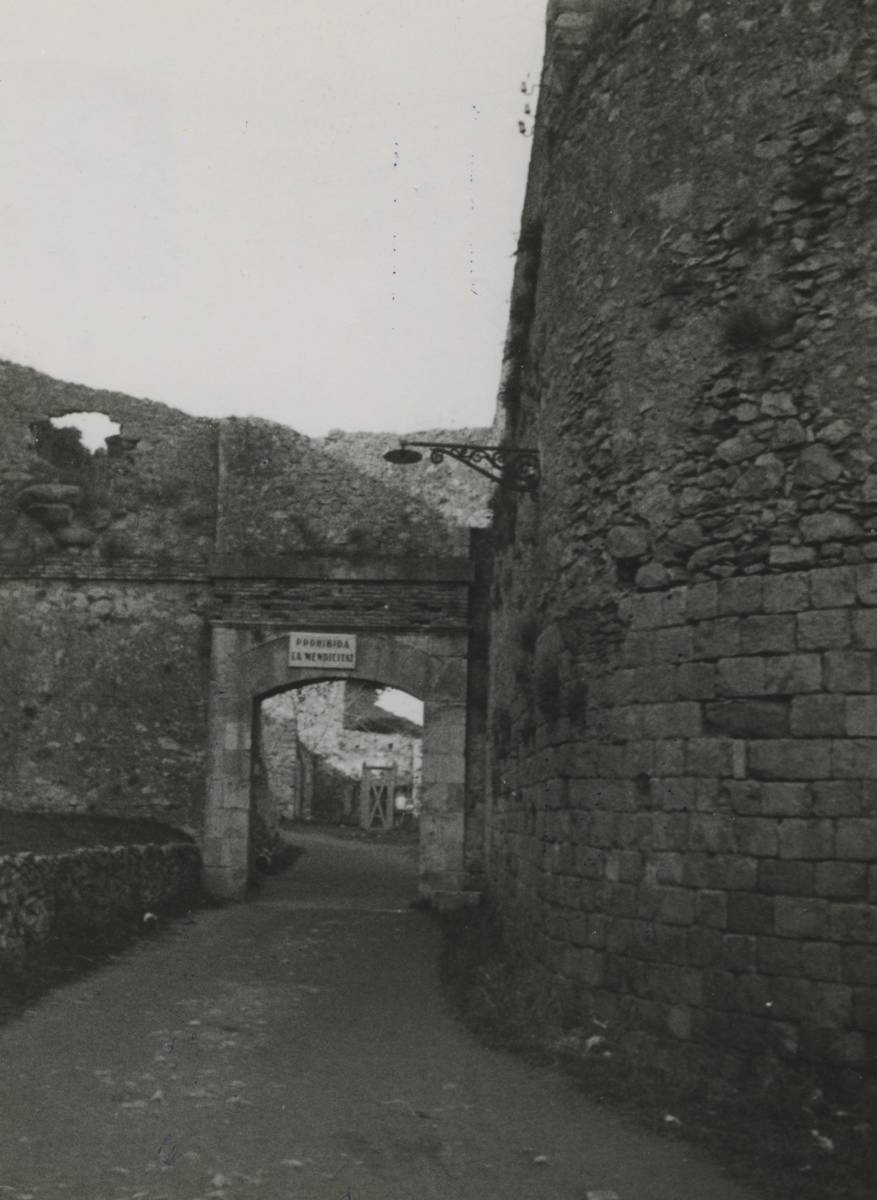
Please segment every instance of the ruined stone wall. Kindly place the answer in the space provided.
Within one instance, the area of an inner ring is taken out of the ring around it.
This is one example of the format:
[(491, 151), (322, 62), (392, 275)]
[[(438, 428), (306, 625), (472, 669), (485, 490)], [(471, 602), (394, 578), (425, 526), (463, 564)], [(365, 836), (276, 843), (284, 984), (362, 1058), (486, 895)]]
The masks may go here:
[[(212, 552), (251, 558), (337, 550), (366, 554), (466, 554), (466, 525), (483, 522), (488, 482), (454, 463), (444, 468), (448, 494), (442, 498), (437, 466), (406, 472), (382, 462), (381, 453), (398, 439), (381, 434), (354, 449), (349, 438), (322, 443), (279, 424), (254, 418), (218, 420), (197, 418), (155, 402), (58, 381), (19, 365), (0, 361), (0, 564), (41, 567), (75, 558), (99, 568), (130, 561), (153, 562), (158, 568), (205, 563)], [(36, 425), (73, 412), (101, 412), (120, 425), (120, 435), (95, 455), (53, 456), (34, 434)], [(479, 435), (481, 431), (460, 431), (459, 441)]]
[(770, 1057), (874, 1071), (877, 1064), (877, 585), (877, 8), (871, 0), (761, 0), (757, 3), (679, 0), (592, 3), (561, 0), (549, 8), (548, 46), (516, 272), (502, 398), (507, 438), (541, 452), (542, 484), (537, 499), (504, 495), (497, 509), (491, 660), (491, 798), (488, 820), (490, 888), (512, 931), (583, 1019), (592, 1014), (624, 1034), (735, 1070)]
[[(420, 464), (400, 468), (384, 461), (384, 453), (399, 446), (400, 434), (393, 433), (348, 432), (335, 429), (317, 443), (329, 456), (352, 465), (360, 472), (378, 481), (398, 494), (402, 489), (424, 501), (452, 525), (471, 528), (488, 526), (490, 521), (489, 502), (494, 486), (490, 480), (451, 458), (446, 458), (439, 464), (432, 464), (427, 450)], [(488, 444), (496, 444), (495, 431), (489, 428), (470, 427), (454, 429), (435, 429), (404, 433), (400, 437), (413, 441)]]
[(209, 636), (204, 617), (209, 589), (203, 584), (82, 580), (18, 579), (0, 585), (0, 641), (4, 680), (0, 693), (0, 808), (87, 812), (123, 816), (153, 816), (193, 832), (199, 827), (204, 795), (209, 657)]
[[(260, 420), (207, 421), (154, 402), (58, 381), (25, 367), (0, 364), (0, 739), (0, 806), (160, 818), (194, 832), (200, 829), (204, 801), (210, 622), (292, 626), (465, 628), (467, 619), (466, 568), (425, 570), (417, 557), (400, 568), (398, 555), (464, 551), (466, 531), (415, 493), (417, 476), (406, 476), (407, 491), (366, 473), (291, 429)], [(54, 438), (50, 419), (81, 412), (105, 414), (120, 431), (94, 454), (69, 437)], [(324, 560), (303, 566), (309, 552), (328, 546), (339, 551), (334, 574)], [(363, 554), (372, 547), (389, 556), (377, 564)]]
[(320, 444), (291, 429), (268, 421), (231, 419), (223, 422), (220, 441), (220, 517), (217, 541), (218, 553), (250, 556), (284, 556), (294, 552), (330, 552), (341, 548), (351, 553), (423, 554), (425, 546), (434, 554), (466, 553), (465, 530), (409, 488), (388, 470), (379, 481), (344, 458), (328, 453)]
[[(154, 402), (58, 381), (13, 363), (0, 363), (0, 571), (16, 573), (75, 566), (106, 573), (123, 563), (149, 564), (154, 575), (180, 565), (190, 568), (205, 564), (213, 548), (217, 482), (217, 423), (186, 414)], [(51, 418), (78, 411), (103, 413), (119, 425), (123, 443), (72, 460), (54, 459), (35, 441), (34, 426)]]

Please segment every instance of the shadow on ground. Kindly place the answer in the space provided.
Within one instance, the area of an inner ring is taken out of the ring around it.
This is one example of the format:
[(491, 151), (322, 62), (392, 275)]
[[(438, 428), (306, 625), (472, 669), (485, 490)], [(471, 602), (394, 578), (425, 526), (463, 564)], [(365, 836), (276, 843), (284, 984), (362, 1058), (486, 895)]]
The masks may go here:
[(720, 1078), (694, 1083), (659, 1075), (647, 1057), (626, 1055), (604, 1028), (577, 1029), (564, 1015), (561, 1005), (532, 971), (516, 960), (503, 939), (500, 922), (486, 904), (478, 909), (440, 916), (443, 937), (439, 972), (448, 1003), (472, 1031), (490, 1046), (523, 1055), (532, 1062), (552, 1066), (573, 1079), (591, 1099), (628, 1116), (655, 1134), (701, 1146), (739, 1179), (775, 1200), (873, 1200), (877, 1186), (877, 1114), (870, 1099), (832, 1094), (815, 1076), (802, 1072), (796, 1078), (787, 1072), (785, 1088), (753, 1079), (750, 1088), (736, 1088)]
[[(162, 936), (171, 927), (193, 923), (198, 910), (221, 907), (223, 903), (203, 896), (194, 907), (141, 916), (118, 920), (92, 933), (58, 935), (30, 948), (25, 961), (3, 963), (0, 973), (0, 1026), (18, 1017), (54, 989), (85, 977), (119, 958), (136, 944)], [(20, 853), (63, 854), (79, 848), (112, 845), (162, 844), (189, 839), (185, 834), (153, 821), (130, 821), (105, 818), (68, 817), (45, 814), (0, 813), (0, 854)], [(262, 875), (276, 875), (290, 868), (305, 851), (301, 846), (285, 842), (262, 864), (253, 879), (252, 892), (258, 892)]]

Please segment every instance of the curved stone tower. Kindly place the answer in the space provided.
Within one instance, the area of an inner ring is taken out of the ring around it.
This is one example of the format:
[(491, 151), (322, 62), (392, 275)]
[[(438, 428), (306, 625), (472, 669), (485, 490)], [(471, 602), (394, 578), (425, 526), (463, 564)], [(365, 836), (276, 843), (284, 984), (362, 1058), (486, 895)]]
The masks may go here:
[(773, 1059), (877, 1072), (877, 82), (877, 6), (863, 1), (730, 3), (685, 0), (558, 1), (549, 7), (548, 42), (519, 247), (501, 399), (510, 443), (540, 448), (543, 480), (538, 498), (504, 496), (497, 514), (492, 656), (492, 791), (488, 821), (491, 887), (508, 927), (562, 993), (575, 1018), (607, 1021), (612, 1035), (679, 1060), (736, 1072)]

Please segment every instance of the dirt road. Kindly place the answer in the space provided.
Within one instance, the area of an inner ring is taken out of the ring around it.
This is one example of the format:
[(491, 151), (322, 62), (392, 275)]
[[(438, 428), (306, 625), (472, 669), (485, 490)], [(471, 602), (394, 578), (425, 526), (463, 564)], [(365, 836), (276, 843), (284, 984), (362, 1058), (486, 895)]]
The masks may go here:
[(480, 1045), (444, 1008), (437, 983), (438, 930), (428, 916), (408, 907), (415, 890), (413, 851), (404, 847), (368, 845), (307, 833), (303, 855), (285, 875), (269, 881), (251, 904), (199, 914), (192, 925), (179, 924), (88, 978), (61, 989), (0, 1034), (0, 1200), (450, 1200), (754, 1200), (685, 1146), (648, 1136), (589, 1102), (561, 1077)]

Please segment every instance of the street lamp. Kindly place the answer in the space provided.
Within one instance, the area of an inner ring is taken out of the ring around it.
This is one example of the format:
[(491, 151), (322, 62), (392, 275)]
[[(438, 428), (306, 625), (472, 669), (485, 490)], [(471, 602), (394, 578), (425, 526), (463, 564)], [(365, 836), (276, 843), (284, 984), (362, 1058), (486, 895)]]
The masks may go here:
[(400, 440), (400, 446), (383, 454), (384, 460), (396, 465), (409, 465), (422, 461), (423, 455), (418, 448), (429, 450), (429, 461), (439, 465), (447, 456), (460, 462), (501, 486), (522, 492), (536, 493), (540, 477), (538, 451), (531, 449), (459, 443), (412, 441)]

